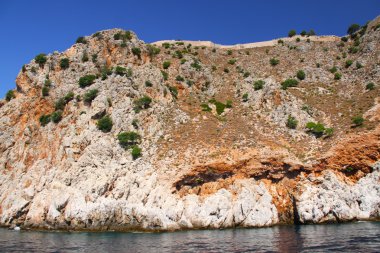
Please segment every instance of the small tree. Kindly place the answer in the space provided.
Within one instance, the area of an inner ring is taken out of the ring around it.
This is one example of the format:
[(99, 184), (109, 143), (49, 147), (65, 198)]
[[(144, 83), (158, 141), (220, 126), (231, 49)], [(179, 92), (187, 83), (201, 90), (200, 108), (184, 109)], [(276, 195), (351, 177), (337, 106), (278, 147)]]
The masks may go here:
[(65, 69), (69, 68), (69, 60), (68, 58), (64, 58), (60, 60), (60, 65), (61, 69)]
[(294, 30), (290, 30), (288, 33), (288, 37), (292, 37), (296, 35), (296, 31)]
[(43, 67), (47, 60), (46, 55), (47, 54), (42, 53), (40, 54), (38, 54), (35, 58), (35, 62), (39, 64), (40, 67)]
[(110, 132), (113, 126), (113, 123), (111, 118), (107, 114), (100, 119), (98, 120), (97, 125), (98, 129), (106, 133), (106, 132)]
[(9, 101), (15, 98), (15, 94), (13, 90), (9, 90), (6, 94), (5, 98), (7, 102), (8, 101)]
[(300, 80), (304, 80), (306, 76), (305, 72), (303, 70), (299, 70), (297, 73), (297, 78)]

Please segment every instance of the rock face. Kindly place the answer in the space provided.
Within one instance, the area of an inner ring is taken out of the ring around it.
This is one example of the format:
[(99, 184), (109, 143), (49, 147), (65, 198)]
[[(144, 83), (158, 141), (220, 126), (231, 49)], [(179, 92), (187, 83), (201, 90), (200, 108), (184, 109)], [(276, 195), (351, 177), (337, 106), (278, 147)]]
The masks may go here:
[[(225, 47), (208, 43), (197, 46), (181, 41), (149, 45), (138, 39), (134, 33), (116, 29), (99, 32), (87, 37), (64, 52), (55, 52), (46, 56), (46, 61), (36, 59), (25, 65), (18, 75), (14, 100), (0, 102), (0, 225), (33, 228), (85, 230), (169, 230), (199, 228), (256, 227), (295, 222), (306, 223), (336, 222), (360, 219), (378, 219), (380, 215), (380, 112), (379, 108), (380, 62), (380, 32), (379, 17), (345, 42), (336, 37), (295, 37), (280, 43)], [(295, 77), (300, 69), (307, 75), (294, 87), (284, 88), (283, 81)], [(135, 132), (140, 136), (123, 143), (118, 134)], [(306, 126), (308, 122), (323, 123), (323, 127), (312, 132)], [(352, 117), (364, 116), (364, 123), (353, 125)], [(101, 120), (111, 118), (112, 124), (102, 128)], [(278, 65), (270, 64), (272, 58), (279, 60)], [(334, 76), (333, 66), (342, 77)]]

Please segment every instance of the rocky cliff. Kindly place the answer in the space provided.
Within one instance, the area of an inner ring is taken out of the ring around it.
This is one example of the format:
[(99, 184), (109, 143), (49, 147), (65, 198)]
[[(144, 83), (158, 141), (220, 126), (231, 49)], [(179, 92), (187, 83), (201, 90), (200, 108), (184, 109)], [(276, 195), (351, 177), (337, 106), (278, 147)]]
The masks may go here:
[(20, 226), (28, 228), (91, 230), (124, 230), (135, 229), (158, 230), (268, 226), (283, 223), (314, 223), (347, 221), (361, 219), (378, 219), (380, 215), (380, 21), (379, 17), (354, 34), (341, 38), (335, 37), (299, 36), (254, 45), (225, 47), (211, 43), (177, 41), (146, 44), (132, 32), (115, 29), (100, 32), (81, 38), (65, 52), (40, 55), (24, 66), (17, 77), (17, 90), (9, 93), (6, 100), (0, 101), (0, 224), (4, 226)]

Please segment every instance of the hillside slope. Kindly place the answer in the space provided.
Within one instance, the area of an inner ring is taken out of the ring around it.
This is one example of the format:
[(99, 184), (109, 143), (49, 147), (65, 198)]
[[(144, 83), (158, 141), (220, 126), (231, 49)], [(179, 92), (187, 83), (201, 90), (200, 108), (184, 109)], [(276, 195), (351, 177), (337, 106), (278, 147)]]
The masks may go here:
[(361, 219), (378, 219), (380, 215), (380, 42), (379, 17), (344, 42), (336, 37), (298, 36), (260, 45), (225, 47), (212, 44), (197, 46), (182, 41), (145, 44), (132, 32), (115, 29), (99, 32), (81, 39), (65, 52), (41, 55), (24, 66), (17, 77), (17, 90), (8, 94), (8, 101), (0, 101), (0, 224), (4, 226), (21, 226), (29, 228), (92, 230), (127, 230), (131, 229), (170, 230), (193, 228), (206, 228), (267, 226), (282, 223), (315, 223)]

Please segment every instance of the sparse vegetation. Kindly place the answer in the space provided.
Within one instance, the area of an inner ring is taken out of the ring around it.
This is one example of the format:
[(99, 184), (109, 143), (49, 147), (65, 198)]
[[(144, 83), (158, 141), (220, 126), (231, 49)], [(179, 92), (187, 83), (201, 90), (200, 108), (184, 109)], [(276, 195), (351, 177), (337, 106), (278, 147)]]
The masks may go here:
[(44, 97), (49, 96), (49, 94), (50, 88), (46, 86), (43, 86), (42, 91), (42, 96)]
[(141, 56), (141, 49), (137, 47), (133, 47), (131, 50), (133, 54), (133, 55), (138, 56), (139, 59)]
[(199, 62), (199, 60), (195, 59), (194, 59), (190, 66), (194, 68), (198, 71), (201, 70), (201, 66)]
[(57, 123), (61, 121), (63, 112), (60, 110), (58, 110), (54, 112), (51, 115), (51, 121), (54, 121), (52, 122)]
[(168, 69), (170, 67), (171, 63), (170, 61), (164, 61), (163, 63), (163, 67), (164, 69)]
[(123, 67), (119, 66), (116, 66), (115, 70), (115, 74), (118, 75), (123, 76), (127, 74), (127, 69)]
[(342, 74), (338, 72), (337, 71), (334, 75), (334, 80), (340, 80), (342, 76)]
[(286, 126), (291, 129), (296, 129), (298, 124), (298, 122), (295, 117), (289, 115), (287, 119)]
[(46, 54), (42, 53), (40, 54), (39, 54), (34, 58), (36, 63), (38, 63), (40, 67), (43, 67), (47, 60)]
[(39, 119), (41, 126), (46, 126), (49, 122), (50, 124), (51, 119), (50, 115), (41, 115)]
[(128, 149), (131, 148), (141, 142), (141, 136), (136, 132), (131, 131), (129, 132), (122, 132), (117, 135), (118, 141), (119, 139), (119, 143), (124, 149)]
[(288, 89), (290, 87), (296, 87), (298, 85), (298, 81), (295, 79), (289, 79), (285, 80), (285, 81), (281, 83), (281, 88), (284, 90)]
[(374, 90), (375, 86), (376, 85), (372, 82), (371, 82), (367, 84), (366, 87), (367, 90)]
[(333, 128), (325, 128), (325, 127), (322, 123), (308, 122), (306, 125), (307, 131), (310, 132), (318, 138), (324, 135), (327, 137), (331, 136), (333, 133)]
[(168, 80), (169, 74), (167, 72), (163, 71), (161, 71), (163, 78), (165, 81)]
[(178, 98), (178, 89), (177, 88), (173, 86), (169, 86), (168, 88), (172, 96), (176, 99)]
[(351, 60), (347, 60), (345, 63), (345, 68), (349, 68), (353, 63), (353, 61)]
[(146, 81), (145, 82), (145, 86), (148, 87), (153, 87), (153, 83), (148, 80)]
[(87, 62), (89, 59), (88, 55), (86, 51), (85, 50), (82, 56), (82, 60), (81, 58), (82, 62)]
[(138, 146), (134, 146), (132, 149), (131, 153), (134, 160), (141, 156), (142, 149), (139, 147)]
[(105, 115), (100, 119), (98, 120), (97, 125), (98, 129), (106, 133), (111, 131), (113, 126), (113, 122), (110, 116), (109, 115)]
[(232, 50), (227, 50), (227, 55), (232, 55)]
[(247, 102), (248, 100), (248, 93), (244, 93), (246, 94), (243, 94), (242, 99), (243, 102)]
[(96, 78), (96, 76), (94, 75), (88, 75), (81, 77), (79, 80), (79, 86), (82, 88), (84, 88), (93, 84)]
[(148, 54), (150, 57), (154, 57), (154, 56), (159, 54), (161, 50), (157, 47), (153, 46), (155, 45), (148, 44), (147, 47)]
[(177, 74), (176, 81), (181, 82), (185, 81), (185, 80), (182, 76), (178, 75)]
[(233, 65), (235, 64), (237, 60), (235, 59), (230, 59), (228, 62), (228, 64)]
[(271, 66), (275, 66), (279, 64), (279, 60), (275, 58), (271, 58), (270, 61)]
[(356, 116), (352, 118), (352, 122), (355, 128), (356, 127), (363, 125), (364, 121), (364, 118), (361, 116)]
[(337, 67), (335, 66), (333, 66), (329, 71), (334, 74), (335, 73), (337, 72)]

